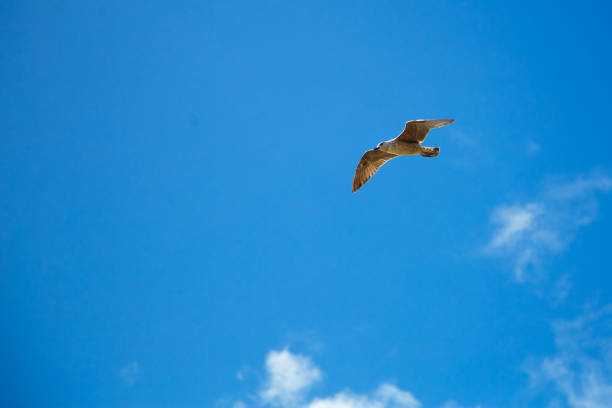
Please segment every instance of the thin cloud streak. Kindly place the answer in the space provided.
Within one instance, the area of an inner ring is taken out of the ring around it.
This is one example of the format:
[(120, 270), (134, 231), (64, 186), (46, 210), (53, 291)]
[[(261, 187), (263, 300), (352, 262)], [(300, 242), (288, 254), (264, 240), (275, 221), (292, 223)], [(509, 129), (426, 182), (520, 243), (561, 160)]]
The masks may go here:
[(612, 178), (601, 174), (586, 176), (580, 176), (571, 181), (552, 184), (539, 193), (536, 198), (526, 203), (514, 204), (502, 204), (493, 210), (491, 220), (496, 226), (488, 243), (484, 249), (484, 253), (493, 256), (512, 259), (513, 271), (516, 282), (537, 280), (542, 263), (550, 256), (563, 250), (571, 243), (578, 229), (591, 223), (596, 219), (598, 212), (598, 195), (612, 190)]
[(526, 370), (531, 380), (531, 384), (534, 389), (545, 389), (552, 386), (554, 393), (561, 397), (561, 402), (557, 399), (553, 399), (559, 405), (574, 408), (607, 408), (612, 407), (612, 303), (598, 310), (588, 312), (574, 320), (566, 321), (558, 321), (553, 324), (557, 354), (538, 360), (533, 359), (526, 364)]

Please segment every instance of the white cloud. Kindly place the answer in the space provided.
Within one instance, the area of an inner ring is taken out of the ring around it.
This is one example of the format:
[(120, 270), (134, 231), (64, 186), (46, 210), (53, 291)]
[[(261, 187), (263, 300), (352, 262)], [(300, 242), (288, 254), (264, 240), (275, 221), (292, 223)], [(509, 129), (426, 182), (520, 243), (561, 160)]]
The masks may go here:
[(375, 393), (376, 397), (384, 403), (386, 407), (416, 408), (421, 406), (420, 402), (408, 391), (404, 391), (396, 387), (395, 385), (386, 383), (388, 384), (382, 384)]
[(388, 383), (384, 383), (371, 395), (354, 394), (349, 391), (345, 391), (338, 393), (333, 396), (324, 398), (316, 398), (307, 405), (307, 408), (420, 408), (421, 404), (410, 392), (399, 389), (395, 385)]
[(588, 176), (582, 176), (568, 182), (559, 182), (549, 185), (532, 200), (526, 203), (509, 205), (505, 204), (495, 208), (490, 219), (497, 226), (485, 248), (485, 254), (512, 258), (515, 279), (519, 282), (538, 279), (538, 273), (544, 260), (549, 256), (565, 249), (572, 240), (578, 228), (590, 224), (595, 220), (598, 210), (597, 193), (608, 193), (612, 188), (612, 178), (599, 174)]
[(492, 248), (496, 248), (516, 245), (517, 242), (523, 238), (526, 232), (533, 229), (535, 219), (541, 212), (540, 206), (536, 204), (528, 204), (524, 206), (513, 206), (507, 207), (503, 206), (496, 209), (492, 218), (495, 223), (500, 224), (500, 227), (491, 240), (490, 245)]
[(554, 406), (568, 406), (572, 408), (607, 408), (612, 407), (612, 304), (599, 310), (588, 313), (572, 321), (558, 321), (553, 326), (557, 350), (556, 354), (535, 362), (531, 362), (527, 370), (534, 387), (544, 387), (552, 385), (554, 392), (562, 396), (561, 400), (553, 398)]
[(285, 349), (280, 351), (271, 351), (267, 354), (265, 365), (267, 373), (267, 378), (266, 383), (260, 394), (262, 402), (276, 406), (291, 407), (295, 406), (302, 401), (304, 392), (315, 383), (321, 379), (321, 373), (318, 367), (313, 364), (309, 358), (298, 354), (294, 354)]
[(124, 366), (120, 371), (120, 377), (126, 384), (131, 385), (135, 383), (138, 375), (140, 371), (138, 362), (135, 361)]
[(359, 394), (353, 393), (348, 389), (327, 397), (321, 397), (305, 401), (307, 391), (317, 382), (321, 380), (322, 376), (321, 370), (307, 357), (302, 355), (292, 353), (287, 349), (278, 351), (272, 350), (267, 355), (265, 363), (266, 375), (263, 387), (259, 394), (260, 404), (288, 408), (420, 408), (421, 404), (410, 392), (401, 389), (390, 383), (383, 383), (373, 392), (369, 394)]
[(353, 394), (347, 391), (338, 393), (332, 397), (320, 398), (315, 398), (306, 408), (385, 408), (382, 402), (377, 400), (373, 400), (363, 395)]
[[(265, 375), (262, 387), (257, 395), (248, 395), (252, 403), (248, 404), (238, 399), (234, 400), (226, 398), (218, 399), (216, 406), (221, 407), (244, 408), (251, 406), (289, 408), (421, 408), (422, 404), (411, 392), (402, 389), (390, 382), (384, 382), (377, 388), (371, 392), (365, 393), (355, 393), (347, 388), (330, 396), (308, 397), (308, 390), (323, 377), (321, 370), (313, 363), (309, 357), (293, 353), (287, 349), (269, 351), (266, 357), (265, 366)], [(447, 401), (442, 408), (461, 408), (461, 406), (452, 401)]]

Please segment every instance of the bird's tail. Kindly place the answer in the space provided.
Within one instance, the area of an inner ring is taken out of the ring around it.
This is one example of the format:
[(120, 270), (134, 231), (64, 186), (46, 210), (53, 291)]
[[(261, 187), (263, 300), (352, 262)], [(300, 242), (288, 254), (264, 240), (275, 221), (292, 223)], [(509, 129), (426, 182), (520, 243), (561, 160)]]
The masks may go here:
[(438, 147), (421, 147), (421, 156), (428, 157), (435, 157), (439, 155), (440, 148)]

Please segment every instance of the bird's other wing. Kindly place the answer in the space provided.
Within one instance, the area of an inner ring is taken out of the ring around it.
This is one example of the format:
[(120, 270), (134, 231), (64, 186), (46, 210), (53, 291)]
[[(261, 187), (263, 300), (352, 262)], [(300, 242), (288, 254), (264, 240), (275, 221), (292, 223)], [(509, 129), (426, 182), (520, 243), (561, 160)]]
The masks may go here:
[(403, 141), (416, 142), (420, 142), (424, 141), (430, 129), (434, 128), (438, 128), (449, 124), (455, 121), (452, 119), (429, 120), (420, 119), (418, 120), (413, 120), (406, 123), (404, 131), (396, 138)]
[(397, 155), (389, 153), (377, 149), (373, 149), (366, 152), (362, 157), (357, 167), (354, 177), (352, 188), (353, 193), (362, 187), (378, 170), (381, 166), (391, 159), (397, 157)]

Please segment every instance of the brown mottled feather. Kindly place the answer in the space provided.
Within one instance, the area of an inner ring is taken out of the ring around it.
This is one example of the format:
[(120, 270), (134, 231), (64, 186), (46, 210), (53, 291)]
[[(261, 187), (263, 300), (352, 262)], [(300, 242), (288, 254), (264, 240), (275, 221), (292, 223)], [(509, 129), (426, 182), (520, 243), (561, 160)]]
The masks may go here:
[(378, 170), (381, 166), (391, 159), (398, 156), (377, 149), (373, 149), (366, 152), (362, 157), (357, 167), (354, 177), (352, 188), (353, 193), (362, 187)]
[(434, 120), (425, 120), (421, 119), (419, 120), (413, 120), (406, 123), (404, 131), (397, 137), (397, 139), (405, 141), (421, 142), (424, 141), (430, 129), (434, 128), (438, 128), (449, 124), (455, 121), (454, 119)]

